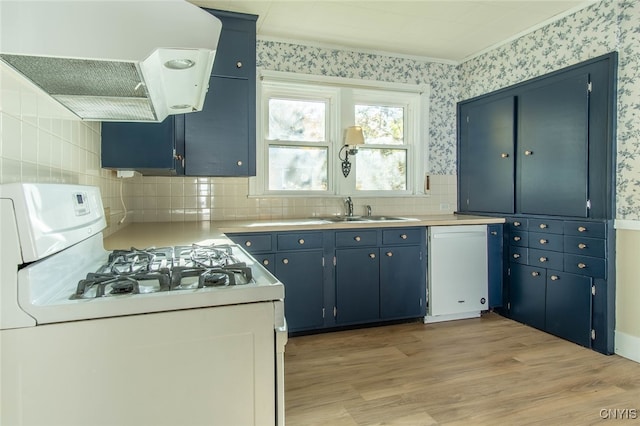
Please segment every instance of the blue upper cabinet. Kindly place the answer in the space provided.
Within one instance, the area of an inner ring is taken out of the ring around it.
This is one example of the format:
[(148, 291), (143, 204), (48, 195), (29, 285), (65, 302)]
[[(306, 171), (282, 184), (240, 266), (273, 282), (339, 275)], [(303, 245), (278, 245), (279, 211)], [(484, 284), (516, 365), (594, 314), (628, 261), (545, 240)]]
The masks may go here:
[(228, 176), (255, 176), (256, 58), (256, 16), (209, 9), (204, 9), (221, 20), (223, 25), (207, 94), (202, 111), (169, 117), (162, 123), (118, 123), (106, 122), (102, 124), (102, 168), (122, 170), (135, 170), (147, 175)]

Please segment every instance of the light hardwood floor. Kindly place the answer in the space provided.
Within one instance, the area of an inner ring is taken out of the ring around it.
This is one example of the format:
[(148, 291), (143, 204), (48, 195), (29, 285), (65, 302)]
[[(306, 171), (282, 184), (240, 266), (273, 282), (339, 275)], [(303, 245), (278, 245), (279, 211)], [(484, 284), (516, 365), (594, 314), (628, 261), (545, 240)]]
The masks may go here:
[(539, 424), (549, 425), (640, 424), (640, 364), (615, 355), (605, 356), (494, 314), (486, 314), (481, 318), (434, 324), (411, 323), (290, 338), (286, 348), (285, 380), (286, 422), (287, 426), (337, 425), (516, 425)]

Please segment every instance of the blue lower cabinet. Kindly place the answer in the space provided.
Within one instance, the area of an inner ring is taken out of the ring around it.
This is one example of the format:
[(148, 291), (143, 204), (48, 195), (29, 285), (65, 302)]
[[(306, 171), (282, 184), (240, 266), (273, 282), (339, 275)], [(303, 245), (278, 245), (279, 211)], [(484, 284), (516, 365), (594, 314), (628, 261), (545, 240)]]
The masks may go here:
[(425, 264), (426, 258), (419, 246), (399, 246), (395, 247), (384, 247), (380, 249), (380, 319), (416, 318), (425, 315), (426, 283), (425, 273), (426, 269)]
[(324, 321), (323, 311), (324, 305), (324, 277), (323, 254), (322, 250), (279, 252), (275, 254), (275, 276), (285, 285), (285, 313), (289, 330), (293, 332), (324, 327)]
[(336, 294), (336, 323), (340, 325), (370, 322), (379, 320), (380, 294), (379, 290), (380, 282), (379, 267), (380, 263), (377, 246), (367, 248), (341, 249), (336, 250), (335, 282)]
[(548, 270), (546, 280), (545, 329), (550, 333), (586, 347), (591, 346), (592, 302), (592, 278), (584, 276), (550, 270)]
[(532, 326), (536, 328), (544, 330), (545, 326), (546, 281), (546, 273), (545, 269), (525, 265), (515, 264), (511, 264), (511, 276), (509, 293), (510, 295), (510, 315), (512, 319)]

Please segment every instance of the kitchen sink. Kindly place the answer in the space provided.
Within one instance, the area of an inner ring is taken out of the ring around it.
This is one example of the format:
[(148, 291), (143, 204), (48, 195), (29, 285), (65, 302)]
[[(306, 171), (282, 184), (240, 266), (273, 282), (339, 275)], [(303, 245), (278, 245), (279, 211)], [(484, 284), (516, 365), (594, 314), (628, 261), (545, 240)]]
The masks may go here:
[(336, 223), (343, 222), (373, 222), (396, 221), (410, 221), (415, 219), (401, 217), (387, 216), (330, 216), (328, 217), (321, 217), (317, 219), (319, 219), (327, 221)]
[(362, 216), (331, 216), (329, 217), (322, 217), (321, 219), (326, 221), (335, 222), (358, 222), (367, 221), (367, 218)]

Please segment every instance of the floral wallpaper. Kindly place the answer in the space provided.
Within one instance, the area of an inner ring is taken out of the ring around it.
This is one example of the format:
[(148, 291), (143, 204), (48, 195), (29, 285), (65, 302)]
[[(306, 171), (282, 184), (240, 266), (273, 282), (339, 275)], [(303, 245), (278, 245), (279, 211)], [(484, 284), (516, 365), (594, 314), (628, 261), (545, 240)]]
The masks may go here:
[(257, 41), (257, 67), (267, 70), (370, 80), (421, 85), (429, 84), (431, 88), (430, 108), (429, 112), (430, 122), (423, 124), (429, 128), (429, 157), (427, 173), (438, 175), (451, 175), (455, 173), (456, 105), (459, 97), (456, 65), (388, 56), (354, 52), (269, 41)]
[(617, 140), (616, 213), (617, 219), (640, 220), (640, 2), (632, 0), (605, 0), (464, 63), (459, 66), (460, 101), (484, 94), (613, 51), (619, 51), (618, 76), (617, 123)]

